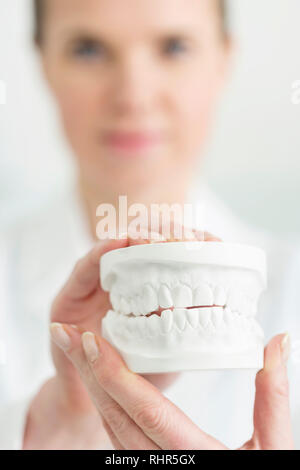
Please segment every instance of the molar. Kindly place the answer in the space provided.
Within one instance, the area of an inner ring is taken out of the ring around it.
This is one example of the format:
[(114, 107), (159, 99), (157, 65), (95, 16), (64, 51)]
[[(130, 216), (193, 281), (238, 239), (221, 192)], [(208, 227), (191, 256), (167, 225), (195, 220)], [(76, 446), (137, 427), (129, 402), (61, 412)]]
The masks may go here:
[(242, 294), (234, 289), (230, 289), (229, 293), (228, 294), (227, 305), (229, 306), (232, 311), (240, 311), (243, 301)]
[(247, 317), (243, 315), (240, 320), (241, 322), (240, 324), (246, 329), (250, 328), (249, 327), (249, 317)]
[(144, 306), (144, 310), (148, 313), (156, 311), (159, 307), (157, 295), (154, 289), (150, 284), (147, 284), (143, 286), (142, 293), (142, 297)]
[(166, 285), (161, 285), (161, 286), (158, 293), (158, 302), (160, 307), (168, 309), (168, 308), (173, 307), (173, 302), (170, 290)]
[(114, 310), (109, 310), (106, 315), (105, 317), (106, 321), (110, 321), (114, 322), (116, 317), (116, 314)]
[(214, 307), (212, 310), (212, 321), (213, 325), (217, 328), (220, 327), (223, 321), (223, 308), (221, 307)]
[(140, 297), (140, 295), (137, 299), (137, 304), (138, 310), (140, 315), (146, 315), (150, 313), (150, 312), (145, 304), (143, 297)]
[(181, 285), (176, 287), (172, 290), (174, 305), (175, 308), (182, 308), (189, 307), (193, 306), (193, 297), (191, 288), (185, 285)]
[(214, 301), (214, 305), (220, 306), (224, 306), (226, 303), (226, 294), (225, 289), (221, 286), (216, 286), (214, 290), (214, 296), (213, 294)]
[(256, 321), (254, 321), (252, 325), (252, 331), (259, 336), (259, 337), (264, 338), (264, 332), (262, 328), (258, 322)]
[(144, 316), (140, 316), (136, 318), (135, 321), (137, 332), (139, 335), (139, 336), (143, 338), (145, 336), (146, 332), (146, 328), (147, 328), (146, 324), (148, 319)]
[(136, 332), (136, 319), (132, 317), (128, 317), (130, 318), (126, 318), (125, 322), (124, 320), (125, 327), (129, 333), (131, 335)]
[(248, 299), (244, 297), (242, 300), (240, 307), (240, 310), (245, 317), (249, 316), (250, 308), (250, 303)]
[(157, 335), (160, 330), (160, 318), (158, 315), (154, 314), (155, 315), (152, 315), (146, 319), (147, 333), (151, 336)]
[(257, 313), (258, 303), (258, 301), (253, 299), (252, 298), (250, 304), (251, 306), (250, 311), (250, 315), (251, 317), (255, 317)]
[(131, 308), (131, 312), (135, 317), (140, 316), (140, 303), (138, 297), (134, 297), (136, 298), (132, 298), (130, 302)]
[(232, 322), (234, 317), (230, 308), (228, 307), (226, 307), (224, 311), (223, 318), (224, 318), (224, 322), (228, 325)]
[(131, 313), (131, 309), (130, 304), (124, 297), (121, 297), (120, 304), (120, 312), (124, 315), (129, 315)]
[(244, 314), (248, 317), (254, 317), (256, 313), (256, 304), (254, 300), (246, 297), (244, 300), (243, 304), (243, 308)]
[(213, 294), (211, 289), (207, 284), (201, 283), (195, 290), (194, 288), (193, 297), (193, 305), (196, 306), (209, 306), (213, 305)]
[(117, 294), (113, 292), (110, 292), (109, 296), (110, 298), (110, 302), (112, 306), (115, 311), (119, 311), (120, 309), (120, 296)]

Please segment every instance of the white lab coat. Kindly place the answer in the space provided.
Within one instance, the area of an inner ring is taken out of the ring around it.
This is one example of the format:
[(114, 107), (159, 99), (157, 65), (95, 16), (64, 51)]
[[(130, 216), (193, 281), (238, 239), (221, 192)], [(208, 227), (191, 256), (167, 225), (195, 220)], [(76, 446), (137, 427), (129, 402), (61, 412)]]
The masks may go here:
[[(26, 415), (30, 401), (45, 380), (52, 376), (54, 371), (49, 350), (49, 336), (48, 329), (50, 305), (56, 294), (69, 275), (77, 259), (87, 253), (94, 243), (89, 233), (87, 220), (76, 192), (73, 188), (52, 202), (39, 213), (1, 235), (0, 244), (0, 449), (21, 449)], [(262, 247), (267, 251), (269, 268), (269, 287), (260, 304), (260, 321), (265, 330), (267, 340), (275, 334), (287, 331), (291, 332), (294, 344), (299, 346), (300, 334), (300, 316), (296, 299), (300, 274), (300, 257), (295, 247), (277, 241), (263, 232), (254, 231), (240, 221), (208, 189), (190, 192), (189, 202), (201, 201), (206, 206), (206, 229), (226, 241), (247, 243)], [(220, 439), (231, 448), (239, 446), (250, 437), (252, 430), (252, 419), (255, 371), (209, 371), (183, 373), (175, 384), (165, 394), (190, 416), (202, 429)], [(300, 449), (300, 356), (295, 351), (290, 362), (290, 371), (292, 412), (297, 446)]]

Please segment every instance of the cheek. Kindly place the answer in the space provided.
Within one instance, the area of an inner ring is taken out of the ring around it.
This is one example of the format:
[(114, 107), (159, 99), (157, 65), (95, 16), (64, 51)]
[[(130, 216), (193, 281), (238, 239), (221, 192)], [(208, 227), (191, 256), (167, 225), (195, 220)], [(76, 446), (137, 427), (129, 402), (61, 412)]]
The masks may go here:
[(55, 88), (56, 97), (66, 135), (71, 144), (74, 149), (76, 154), (81, 155), (89, 155), (89, 148), (93, 141), (97, 127), (101, 125), (101, 114), (99, 114), (99, 110), (103, 109), (102, 103), (104, 94), (98, 84), (93, 81), (89, 81), (78, 78), (75, 80), (71, 78), (68, 80), (64, 79), (59, 82)]
[(206, 135), (209, 128), (215, 104), (215, 93), (210, 83), (202, 80), (195, 80), (195, 82), (181, 91), (178, 96), (178, 107), (181, 111), (181, 127), (184, 132), (181, 133), (183, 138), (185, 136), (190, 140), (195, 141), (199, 141), (199, 145)]
[(69, 87), (65, 89), (62, 89), (57, 97), (64, 126), (67, 132), (68, 136), (72, 140), (86, 137), (90, 124), (90, 123), (94, 121), (94, 116), (96, 115), (97, 107), (97, 100), (94, 94), (83, 89)]
[(188, 79), (180, 85), (176, 86), (176, 93), (174, 93), (174, 105), (176, 108), (178, 134), (180, 141), (181, 151), (185, 147), (188, 152), (193, 155), (203, 147), (210, 129), (217, 99), (219, 90), (219, 79), (214, 70), (204, 69), (205, 73), (198, 70), (193, 73), (189, 73)]

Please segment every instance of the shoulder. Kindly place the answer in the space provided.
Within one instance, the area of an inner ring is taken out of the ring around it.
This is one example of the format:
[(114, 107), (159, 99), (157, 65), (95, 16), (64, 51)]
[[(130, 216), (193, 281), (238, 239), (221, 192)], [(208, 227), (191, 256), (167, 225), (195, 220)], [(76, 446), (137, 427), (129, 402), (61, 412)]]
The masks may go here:
[[(300, 317), (297, 313), (298, 303), (298, 296), (300, 273), (300, 243), (296, 240), (286, 238), (284, 239), (266, 231), (254, 229), (251, 227), (246, 227), (247, 237), (247, 242), (260, 247), (265, 251), (267, 259), (267, 289), (262, 296), (260, 306), (260, 321), (266, 333), (267, 339), (277, 334), (287, 331), (293, 332), (300, 331)], [(243, 233), (245, 233), (245, 226), (243, 226)]]
[(209, 231), (221, 237), (225, 242), (238, 243), (242, 243), (259, 247), (265, 251), (267, 259), (268, 277), (268, 287), (262, 298), (260, 307), (261, 315), (261, 321), (268, 335), (271, 335), (283, 331), (290, 327), (300, 327), (300, 316), (296, 316), (296, 300), (297, 292), (300, 276), (300, 243), (294, 240), (281, 237), (258, 227), (253, 227), (240, 217), (235, 214), (227, 205), (207, 188), (205, 193), (206, 219), (208, 231)]
[(51, 295), (64, 282), (67, 275), (72, 269), (77, 257), (77, 239), (73, 237), (78, 231), (78, 220), (75, 221), (76, 204), (71, 193), (67, 192), (55, 196), (40, 208), (24, 215), (1, 231), (0, 238), (0, 261), (2, 268), (4, 257), (6, 265), (6, 282), (10, 287), (10, 291), (17, 289), (19, 296), (29, 298), (31, 294), (36, 296), (40, 291), (44, 296), (45, 291), (51, 291)]
[(15, 259), (17, 254), (30, 257), (34, 254), (42, 253), (46, 254), (48, 250), (55, 250), (69, 241), (70, 237), (70, 231), (73, 229), (72, 220), (75, 216), (76, 208), (76, 196), (73, 187), (67, 187), (65, 190), (53, 195), (41, 205), (27, 211), (21, 215), (0, 232), (0, 239), (6, 244), (8, 251), (13, 250)]
[(260, 227), (254, 226), (246, 222), (246, 220), (239, 216), (225, 203), (208, 188), (206, 187), (201, 191), (200, 196), (205, 206), (204, 224), (207, 229), (216, 235), (222, 238), (224, 242), (248, 244), (262, 248), (266, 253), (270, 270), (271, 277), (273, 272), (273, 266), (280, 266), (282, 269), (289, 268), (291, 262), (294, 257), (297, 250), (297, 243), (292, 240), (287, 240)]

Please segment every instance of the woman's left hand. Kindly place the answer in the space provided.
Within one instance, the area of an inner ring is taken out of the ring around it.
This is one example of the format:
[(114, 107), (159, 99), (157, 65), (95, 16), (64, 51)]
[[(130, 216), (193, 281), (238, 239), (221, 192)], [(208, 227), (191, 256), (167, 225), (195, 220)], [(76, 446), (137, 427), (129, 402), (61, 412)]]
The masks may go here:
[[(122, 359), (109, 343), (93, 334), (68, 325), (62, 325), (71, 340), (69, 349), (65, 353), (77, 369), (92, 399), (102, 418), (108, 433), (116, 449), (171, 450), (227, 450), (223, 444), (199, 429), (182, 411), (162, 395), (160, 391), (142, 377), (128, 370)], [(265, 368), (256, 375), (256, 395), (254, 413), (254, 435), (242, 448), (246, 450), (280, 450), (293, 449), (293, 441), (289, 405), (289, 395), (286, 363), (289, 353), (289, 339), (287, 335), (279, 335), (273, 339), (265, 349)]]

